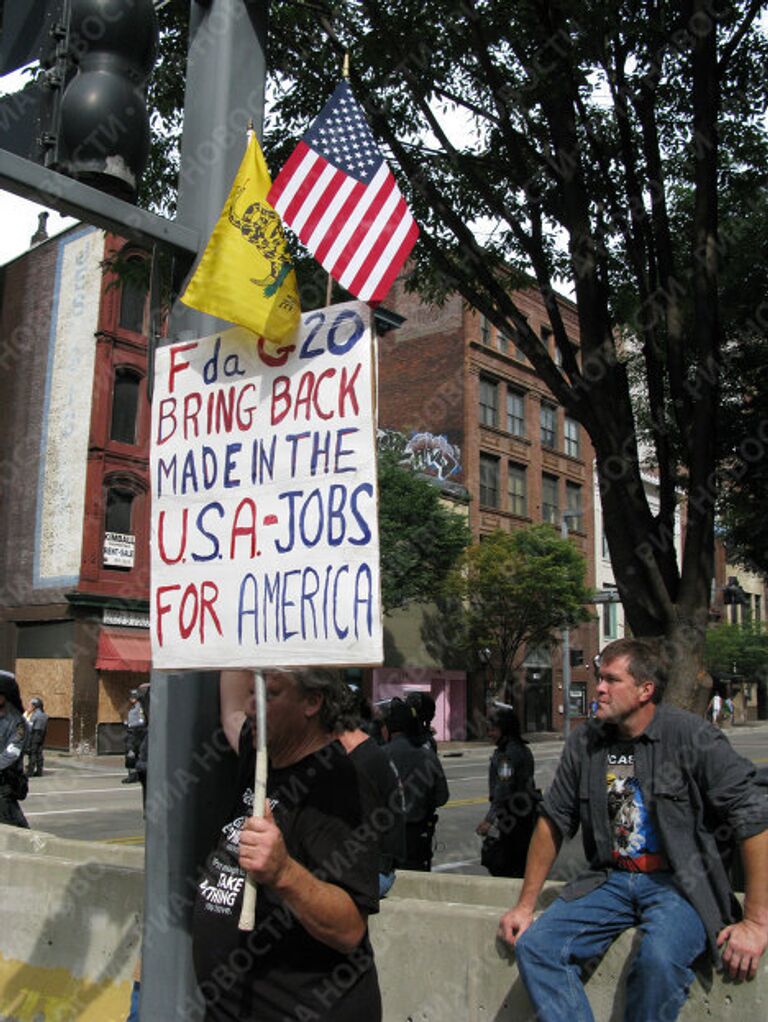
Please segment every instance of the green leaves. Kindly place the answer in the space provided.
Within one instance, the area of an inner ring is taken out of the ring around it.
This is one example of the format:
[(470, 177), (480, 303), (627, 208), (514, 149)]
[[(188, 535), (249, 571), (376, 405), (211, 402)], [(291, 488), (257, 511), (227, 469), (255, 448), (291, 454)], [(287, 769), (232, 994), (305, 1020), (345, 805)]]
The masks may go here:
[(591, 595), (584, 585), (586, 565), (584, 559), (572, 543), (561, 538), (551, 525), (541, 524), (517, 530), (511, 533), (498, 530), (468, 549), (450, 576), (447, 589), (463, 601), (466, 617), (466, 644), (475, 650), (489, 650), (494, 666), (494, 676), (500, 688), (510, 677), (524, 648), (540, 647), (550, 645), (557, 630), (573, 626), (590, 618), (584, 606)]
[(734, 672), (743, 679), (752, 680), (764, 675), (768, 667), (768, 633), (761, 623), (743, 625), (722, 623), (707, 631), (705, 655), (705, 663), (708, 671), (715, 676), (730, 676)]
[(414, 601), (430, 602), (441, 594), (448, 573), (470, 539), (465, 506), (459, 505), (455, 510), (441, 501), (438, 487), (400, 465), (397, 452), (384, 452), (379, 454), (379, 516), (383, 606), (385, 613)]

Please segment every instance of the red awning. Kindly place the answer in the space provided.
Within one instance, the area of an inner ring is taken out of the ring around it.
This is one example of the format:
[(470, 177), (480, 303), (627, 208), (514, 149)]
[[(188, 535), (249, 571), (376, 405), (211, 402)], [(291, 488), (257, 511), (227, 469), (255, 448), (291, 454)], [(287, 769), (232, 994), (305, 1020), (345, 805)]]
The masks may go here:
[(102, 626), (99, 637), (98, 650), (95, 664), (96, 668), (105, 671), (149, 672), (151, 667), (151, 654), (149, 632), (143, 629), (108, 627)]

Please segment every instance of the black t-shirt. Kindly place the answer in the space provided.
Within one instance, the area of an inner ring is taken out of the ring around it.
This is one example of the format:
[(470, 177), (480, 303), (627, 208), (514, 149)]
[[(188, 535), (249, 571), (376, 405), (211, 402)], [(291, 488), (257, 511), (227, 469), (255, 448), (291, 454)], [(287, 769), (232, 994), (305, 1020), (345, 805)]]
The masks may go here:
[(369, 737), (348, 754), (360, 777), (365, 816), (378, 838), (381, 872), (387, 874), (393, 869), (395, 860), (405, 856), (405, 824), (403, 787), (397, 768), (382, 747)]
[[(377, 975), (367, 934), (356, 951), (345, 955), (312, 938), (273, 891), (263, 886), (258, 887), (255, 930), (248, 934), (237, 930), (245, 875), (238, 863), (239, 833), (252, 810), (254, 757), (249, 730), (241, 748), (238, 796), (230, 821), (223, 827), (218, 846), (210, 856), (198, 888), (193, 925), (194, 962), (199, 985), (207, 1004), (205, 1022), (379, 1022), (381, 1009)], [(340, 745), (334, 742), (289, 768), (268, 770), (267, 796), (290, 855), (321, 879), (343, 887), (364, 914), (378, 911), (377, 847), (365, 827), (357, 774)]]

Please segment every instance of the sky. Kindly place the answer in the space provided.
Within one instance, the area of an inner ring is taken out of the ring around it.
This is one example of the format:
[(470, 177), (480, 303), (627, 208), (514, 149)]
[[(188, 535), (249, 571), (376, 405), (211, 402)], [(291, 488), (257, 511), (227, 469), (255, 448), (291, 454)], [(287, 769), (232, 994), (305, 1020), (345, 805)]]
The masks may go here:
[[(29, 243), (38, 226), (38, 215), (45, 207), (34, 204), (1, 189), (0, 194), (0, 265), (4, 264), (26, 251), (29, 247)], [(66, 218), (51, 209), (47, 225), (49, 237), (59, 233), (77, 221), (70, 217)]]
[[(0, 266), (26, 251), (29, 247), (29, 243), (38, 226), (38, 215), (45, 208), (18, 197), (0, 188)], [(0, 95), (17, 90), (25, 82), (24, 69), (12, 73), (0, 78)], [(47, 227), (49, 236), (53, 236), (76, 222), (72, 217), (65, 218), (51, 209)]]

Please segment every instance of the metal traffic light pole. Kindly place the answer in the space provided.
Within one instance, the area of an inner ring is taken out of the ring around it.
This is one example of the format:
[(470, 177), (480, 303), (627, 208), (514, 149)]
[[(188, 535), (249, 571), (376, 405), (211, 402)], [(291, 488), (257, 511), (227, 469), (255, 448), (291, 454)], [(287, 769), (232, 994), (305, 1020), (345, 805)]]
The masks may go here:
[[(218, 674), (209, 672), (180, 673), (152, 671), (147, 817), (144, 936), (140, 1011), (143, 1019), (167, 1022), (194, 1022), (203, 1016), (195, 998), (196, 986), (192, 962), (191, 921), (196, 876), (205, 856), (212, 847), (234, 790), (235, 758), (228, 750), (218, 723)], [(177, 221), (206, 241), (222, 209), (244, 151), (249, 118), (260, 129), (263, 119), (267, 0), (208, 0), (204, 3), (192, 1)], [(171, 341), (207, 336), (223, 326), (220, 321), (175, 302), (168, 331)]]

